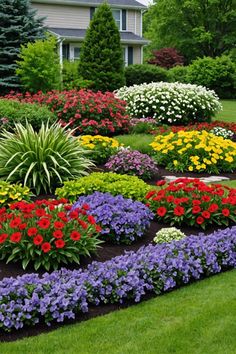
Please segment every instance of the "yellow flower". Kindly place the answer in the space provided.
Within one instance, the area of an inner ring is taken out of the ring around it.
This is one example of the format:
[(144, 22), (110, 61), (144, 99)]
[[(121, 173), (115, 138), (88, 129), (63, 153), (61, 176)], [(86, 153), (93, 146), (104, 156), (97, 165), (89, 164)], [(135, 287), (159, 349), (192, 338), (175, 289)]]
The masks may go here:
[(176, 167), (178, 165), (178, 161), (176, 160), (174, 160), (173, 163)]
[(188, 169), (189, 171), (193, 171), (194, 170), (193, 166), (189, 166)]

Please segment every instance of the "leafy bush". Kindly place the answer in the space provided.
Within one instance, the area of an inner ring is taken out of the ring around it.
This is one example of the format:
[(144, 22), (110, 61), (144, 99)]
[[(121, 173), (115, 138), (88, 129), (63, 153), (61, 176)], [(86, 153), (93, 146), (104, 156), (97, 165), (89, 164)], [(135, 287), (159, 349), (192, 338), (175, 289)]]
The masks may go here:
[(8, 206), (11, 203), (17, 201), (25, 200), (26, 201), (30, 201), (30, 197), (33, 195), (30, 192), (29, 188), (20, 184), (11, 184), (5, 181), (0, 181), (0, 207)]
[(168, 70), (169, 77), (169, 81), (172, 82), (188, 83), (187, 79), (188, 67), (186, 66), (176, 66)]
[(126, 198), (130, 198), (134, 200), (143, 201), (147, 192), (150, 190), (150, 186), (136, 176), (121, 175), (119, 174), (109, 172), (109, 173), (95, 172), (87, 176), (83, 177), (78, 180), (65, 182), (62, 188), (56, 188), (56, 195), (61, 198), (67, 198), (72, 203), (76, 201), (78, 196), (83, 195), (87, 195), (91, 194), (96, 191), (104, 193), (109, 193), (115, 196), (117, 195), (121, 195)]
[(177, 133), (170, 133), (166, 135), (160, 135), (156, 136), (154, 141), (151, 145), (156, 153), (155, 159), (159, 164), (164, 166), (168, 169), (174, 171), (187, 171), (215, 173), (218, 174), (221, 172), (233, 172), (236, 168), (236, 143), (205, 131), (190, 131), (188, 132), (180, 131)]
[(74, 129), (79, 133), (96, 135), (97, 134), (106, 135), (118, 133), (127, 132), (129, 127), (129, 118), (126, 112), (126, 102), (115, 97), (113, 93), (106, 92), (105, 94), (99, 92), (95, 93), (89, 90), (79, 90), (81, 91), (72, 90), (60, 92), (55, 91), (44, 94), (40, 92), (34, 95), (10, 94), (5, 97), (9, 99), (15, 99), (26, 102), (43, 104), (48, 106), (51, 111), (55, 113), (63, 126), (66, 125)]
[(154, 190), (149, 192), (146, 197), (148, 205), (155, 214), (158, 221), (172, 225), (178, 225), (187, 224), (187, 225), (205, 228), (212, 224), (218, 226), (226, 226), (236, 222), (235, 206), (236, 204), (236, 189), (231, 188), (218, 184), (209, 186), (198, 179), (179, 178), (173, 182), (170, 182), (167, 186), (165, 181), (160, 181), (156, 184), (160, 187), (165, 186), (158, 190)]
[(14, 100), (0, 99), (0, 120), (2, 125), (5, 129), (12, 130), (14, 127), (15, 123), (20, 123), (25, 124), (27, 120), (30, 125), (32, 125), (35, 130), (39, 130), (43, 121), (45, 123), (49, 120), (50, 124), (56, 121), (56, 116), (45, 106), (40, 106), (37, 104), (24, 103)]
[(100, 135), (90, 136), (92, 135), (85, 135), (79, 137), (79, 141), (83, 147), (84, 147), (88, 150), (91, 150), (92, 153), (91, 157), (94, 162), (98, 164), (102, 164), (106, 162), (111, 155), (115, 154), (118, 150), (120, 146), (119, 142), (116, 139), (102, 136)]
[(236, 64), (230, 58), (225, 56), (214, 58), (206, 57), (195, 60), (192, 63), (188, 68), (187, 78), (188, 82), (199, 85), (203, 85), (210, 89), (215, 91), (219, 96), (221, 98), (236, 98)]
[(20, 77), (20, 80), (23, 86), (26, 91), (35, 92), (41, 91), (46, 92), (55, 89), (59, 89), (61, 80), (59, 57), (57, 51), (57, 40), (54, 36), (50, 36), (44, 40), (38, 40), (33, 43), (29, 43), (25, 46), (22, 46), (19, 56), (20, 60), (17, 61), (18, 67), (16, 70), (16, 74)]
[(31, 125), (27, 124), (25, 128), (22, 124), (16, 124), (14, 133), (4, 130), (0, 136), (0, 177), (11, 182), (20, 182), (36, 191), (37, 195), (41, 192), (52, 192), (53, 188), (63, 181), (79, 177), (86, 174), (86, 170), (93, 164), (85, 157), (85, 151), (77, 140), (73, 137), (71, 132), (66, 132), (64, 128), (57, 124), (49, 125), (42, 124), (39, 132), (34, 131)]
[(84, 205), (89, 205), (89, 214), (93, 215), (96, 221), (102, 228), (101, 235), (103, 240), (117, 244), (130, 244), (142, 237), (146, 229), (150, 226), (150, 222), (153, 216), (148, 207), (140, 202), (129, 199), (126, 199), (121, 195), (114, 196), (109, 193), (94, 192), (94, 193), (88, 196), (81, 196), (75, 204), (73, 205), (72, 210), (75, 208), (80, 208)]
[(176, 66), (180, 66), (184, 64), (184, 60), (183, 56), (181, 56), (175, 48), (160, 48), (162, 49), (152, 51), (153, 57), (147, 62), (150, 64), (159, 66), (168, 69), (172, 68)]
[(139, 85), (145, 83), (157, 82), (164, 81), (169, 81), (168, 71), (160, 67), (158, 67), (148, 64), (136, 64), (125, 67), (125, 70), (126, 86)]
[(187, 236), (180, 230), (174, 227), (169, 227), (171, 228), (163, 228), (156, 233), (156, 236), (155, 236), (153, 241), (156, 243), (168, 243), (176, 240), (180, 240)]
[(75, 263), (80, 264), (80, 256), (89, 256), (91, 252), (96, 251), (98, 244), (102, 242), (98, 238), (98, 234), (101, 230), (91, 215), (87, 215), (84, 209), (75, 209), (69, 213), (71, 206), (67, 204), (65, 200), (50, 200), (52, 201), (41, 200), (34, 203), (18, 202), (11, 205), (10, 210), (1, 209), (0, 222), (1, 227), (0, 244), (0, 259), (7, 259), (7, 263), (21, 261), (23, 269), (27, 267), (29, 263), (33, 263), (36, 270), (42, 267), (48, 270), (51, 268), (57, 269), (62, 264)]
[[(0, 283), (0, 310), (2, 318), (0, 325), (1, 329), (8, 331), (43, 322), (49, 325), (54, 321), (59, 323), (72, 318), (77, 314), (89, 312), (95, 305), (107, 303), (120, 303), (126, 301), (140, 302), (145, 295), (151, 292), (158, 295), (211, 275), (219, 273), (224, 269), (235, 268), (236, 264), (234, 255), (236, 246), (236, 227), (217, 231), (207, 236), (203, 235), (193, 235), (163, 246), (150, 244), (146, 247), (142, 247), (136, 252), (131, 251), (105, 262), (94, 262), (86, 269), (73, 270), (63, 269), (42, 275), (36, 274), (30, 274), (16, 277), (18, 279), (4, 278)], [(40, 300), (40, 303), (44, 304), (43, 309), (35, 299), (35, 293)], [(24, 306), (27, 299), (32, 306)]]
[(170, 124), (188, 124), (194, 122), (199, 122), (208, 121), (222, 108), (218, 98), (213, 91), (209, 91), (203, 87), (194, 85), (177, 83), (167, 83), (161, 82), (159, 83), (155, 83), (139, 85), (135, 85), (129, 88), (125, 87), (122, 88), (116, 92), (117, 97), (126, 101), (127, 103), (127, 112), (133, 117), (154, 117), (159, 123)]
[(111, 156), (107, 163), (104, 165), (107, 169), (113, 172), (137, 176), (145, 180), (150, 179), (158, 173), (157, 163), (149, 156), (147, 154), (143, 154), (138, 151), (134, 151), (127, 149), (123, 149), (115, 155)]
[(130, 121), (130, 130), (133, 134), (137, 134), (148, 133), (156, 128), (157, 124), (156, 120), (152, 118), (132, 118)]
[(63, 88), (64, 90), (68, 90), (77, 89), (77, 90), (81, 89), (85, 89), (92, 88), (93, 84), (93, 82), (89, 80), (83, 80), (79, 74), (78, 69), (79, 65), (79, 61), (75, 61), (73, 62), (66, 60), (64, 61), (63, 62), (63, 68), (62, 72)]

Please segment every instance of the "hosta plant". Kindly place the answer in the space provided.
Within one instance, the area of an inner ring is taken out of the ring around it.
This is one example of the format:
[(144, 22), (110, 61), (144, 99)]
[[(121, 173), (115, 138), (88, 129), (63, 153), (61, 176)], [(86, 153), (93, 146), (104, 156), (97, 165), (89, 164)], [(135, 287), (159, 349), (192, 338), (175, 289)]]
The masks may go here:
[(171, 242), (175, 240), (180, 240), (187, 236), (180, 230), (175, 227), (170, 227), (168, 228), (163, 228), (156, 233), (156, 235), (153, 240), (156, 243), (167, 243)]
[(91, 151), (91, 158), (94, 162), (98, 164), (102, 164), (106, 162), (109, 157), (117, 152), (120, 146), (119, 142), (116, 139), (103, 136), (99, 135), (92, 136), (90, 135), (84, 135), (79, 137), (79, 142), (80, 142), (82, 146)]
[(186, 124), (194, 122), (201, 122), (208, 121), (222, 108), (218, 98), (214, 91), (210, 91), (204, 87), (195, 85), (178, 83), (157, 82), (153, 82), (149, 84), (136, 85), (129, 87), (123, 87), (116, 92), (117, 97), (126, 101), (127, 103), (127, 112), (133, 117), (151, 117), (155, 118), (158, 122), (164, 124)]
[(61, 200), (41, 200), (33, 203), (21, 202), (17, 202), (11, 205), (9, 211), (2, 207), (0, 210), (0, 224), (1, 228), (0, 239), (0, 259), (6, 259), (6, 262), (21, 262), (24, 270), (30, 262), (34, 265), (35, 271), (41, 267), (47, 270), (52, 268), (56, 269), (62, 264), (75, 263), (80, 264), (80, 256), (89, 256), (91, 252), (95, 252), (98, 246), (101, 242), (98, 237), (101, 230), (100, 226), (96, 224), (94, 217), (86, 213), (87, 207), (82, 205), (80, 209), (75, 209), (70, 212), (71, 206), (63, 199)]
[(205, 172), (218, 174), (221, 172), (233, 172), (236, 168), (236, 143), (222, 137), (207, 132), (203, 130), (204, 131), (180, 131), (176, 133), (171, 133), (164, 135), (157, 135), (154, 140), (154, 142), (150, 144), (156, 153), (155, 158), (158, 164), (165, 166), (168, 170), (176, 171)]
[(0, 207), (7, 206), (12, 202), (24, 200), (26, 201), (30, 201), (30, 198), (32, 195), (29, 188), (20, 184), (11, 184), (8, 182), (4, 181), (0, 181)]
[(77, 139), (72, 136), (72, 132), (68, 132), (58, 124), (54, 124), (50, 126), (47, 124), (43, 124), (37, 133), (29, 123), (25, 126), (16, 123), (14, 132), (12, 133), (5, 130), (0, 134), (0, 178), (4, 179), (10, 182), (20, 182), (32, 189), (38, 194), (52, 192), (54, 187), (66, 180), (74, 179), (86, 174), (88, 169), (92, 164), (90, 160), (85, 157), (86, 151), (80, 144)]
[(168, 184), (163, 180), (157, 182), (159, 189), (150, 191), (146, 196), (147, 204), (155, 214), (156, 220), (160, 222), (172, 225), (179, 225), (186, 224), (192, 226), (200, 227), (204, 229), (209, 225), (222, 226), (227, 226), (230, 224), (236, 223), (236, 189), (231, 188), (218, 184), (208, 185), (198, 179), (180, 178), (175, 181)]
[(115, 196), (120, 194), (126, 198), (130, 198), (134, 200), (142, 201), (145, 200), (145, 196), (151, 187), (146, 183), (142, 180), (135, 176), (123, 175), (115, 173), (107, 172), (109, 173), (98, 172), (94, 172), (89, 175), (73, 181), (69, 181), (64, 183), (63, 187), (56, 189), (56, 195), (61, 198), (66, 198), (72, 203), (76, 201), (80, 195), (87, 195), (91, 194), (96, 191), (104, 193), (108, 192), (109, 193)]
[(88, 211), (102, 227), (101, 236), (104, 240), (117, 244), (130, 244), (142, 237), (146, 229), (150, 226), (150, 222), (154, 216), (147, 206), (140, 202), (125, 198), (121, 195), (113, 196), (109, 193), (94, 192), (94, 193), (88, 196), (83, 196), (79, 197), (78, 201), (73, 205), (72, 210), (80, 208), (84, 205), (89, 205)]

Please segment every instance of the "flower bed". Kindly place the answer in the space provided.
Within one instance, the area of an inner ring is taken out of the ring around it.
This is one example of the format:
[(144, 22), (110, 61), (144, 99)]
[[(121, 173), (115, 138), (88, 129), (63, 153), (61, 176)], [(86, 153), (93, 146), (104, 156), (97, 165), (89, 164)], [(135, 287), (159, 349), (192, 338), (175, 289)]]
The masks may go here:
[(79, 141), (80, 141), (82, 146), (89, 150), (91, 150), (92, 153), (91, 157), (94, 162), (98, 164), (102, 164), (106, 162), (110, 156), (116, 153), (121, 145), (119, 143), (116, 139), (103, 136), (99, 135), (92, 136), (90, 135), (84, 135), (79, 137)]
[(221, 172), (233, 172), (236, 168), (236, 143), (205, 131), (190, 131), (188, 132), (182, 131), (175, 133), (170, 133), (166, 135), (159, 135), (155, 137), (154, 142), (150, 144), (156, 153), (155, 158), (159, 164), (164, 166), (171, 171), (178, 171), (205, 172), (218, 174)]
[(103, 193), (107, 192), (115, 196), (120, 194), (124, 197), (134, 199), (132, 200), (144, 201), (146, 193), (150, 190), (150, 186), (136, 176), (123, 175), (115, 173), (107, 172), (109, 173), (96, 172), (92, 173), (88, 176), (83, 177), (77, 180), (65, 182), (62, 188), (56, 188), (56, 195), (60, 198), (67, 198), (72, 204), (76, 201), (80, 195), (87, 195), (91, 194), (96, 191), (99, 191)]
[(14, 328), (18, 329), (28, 325), (32, 326), (42, 321), (48, 324), (54, 321), (61, 322), (74, 317), (77, 312), (89, 312), (89, 305), (97, 305), (105, 303), (121, 303), (127, 300), (133, 300), (138, 303), (145, 294), (152, 292), (159, 294), (173, 289), (179, 286), (212, 274), (218, 273), (227, 268), (236, 267), (236, 227), (224, 230), (216, 232), (208, 236), (193, 236), (167, 244), (154, 246), (150, 245), (140, 249), (136, 253), (130, 252), (103, 263), (94, 262), (85, 270), (70, 271), (65, 269), (45, 274), (41, 278), (36, 274), (27, 274), (16, 279), (6, 278), (0, 282), (0, 329), (10, 331)]
[(96, 192), (88, 196), (83, 196), (79, 198), (77, 202), (73, 205), (72, 210), (80, 208), (84, 205), (89, 205), (89, 213), (94, 216), (96, 221), (102, 228), (101, 234), (103, 240), (119, 244), (130, 244), (142, 237), (146, 229), (150, 226), (150, 222), (154, 215), (145, 205), (140, 202), (134, 201), (130, 199), (126, 199), (121, 195), (113, 196), (109, 193), (104, 193)]
[(107, 169), (113, 172), (121, 173), (122, 174), (135, 175), (145, 180), (151, 179), (151, 178), (158, 173), (157, 163), (149, 156), (147, 154), (143, 154), (138, 151), (133, 151), (128, 149), (124, 149), (120, 151), (115, 155), (111, 156), (107, 163), (104, 165)]
[(218, 184), (214, 184), (209, 186), (197, 179), (180, 178), (166, 185), (165, 180), (157, 182), (158, 187), (164, 187), (159, 190), (153, 190), (148, 193), (146, 197), (148, 205), (152, 211), (156, 213), (156, 219), (161, 222), (167, 223), (171, 225), (180, 225), (185, 224), (193, 226), (198, 226), (204, 228), (212, 224), (219, 226), (222, 225), (227, 226), (231, 223), (236, 223), (236, 189), (231, 188)]
[(154, 117), (159, 123), (172, 124), (183, 124), (185, 125), (194, 122), (200, 122), (209, 121), (218, 111), (222, 109), (219, 99), (214, 92), (209, 90), (204, 87), (195, 85), (178, 83), (155, 82), (148, 84), (136, 85), (129, 87), (123, 87), (116, 92), (117, 97), (127, 102), (127, 112), (133, 117)]
[(124, 132), (128, 132), (129, 122), (128, 116), (126, 113), (126, 102), (115, 97), (113, 93), (108, 92), (104, 93), (99, 92), (95, 93), (90, 90), (82, 90), (78, 91), (74, 90), (60, 92), (56, 91), (49, 92), (45, 94), (41, 92), (34, 94), (26, 93), (26, 95), (12, 93), (4, 97), (11, 99), (18, 100), (23, 102), (38, 103), (41, 105), (46, 105), (51, 111), (56, 113), (59, 120), (63, 126), (68, 124), (70, 128), (76, 129), (78, 133), (91, 134), (100, 134), (104, 135)]
[(88, 256), (91, 252), (95, 252), (99, 243), (98, 234), (101, 230), (100, 226), (96, 225), (95, 219), (86, 213), (87, 206), (82, 205), (80, 209), (75, 209), (70, 212), (71, 205), (67, 204), (66, 200), (41, 200), (34, 203), (18, 202), (11, 204), (10, 209), (0, 208), (0, 227), (1, 231), (0, 238), (0, 259), (6, 259), (7, 263), (11, 261), (16, 262), (21, 260), (23, 269), (27, 267), (29, 263), (33, 263), (36, 270), (41, 267), (48, 270), (52, 267), (56, 270), (60, 264), (76, 263), (79, 264), (81, 256)]

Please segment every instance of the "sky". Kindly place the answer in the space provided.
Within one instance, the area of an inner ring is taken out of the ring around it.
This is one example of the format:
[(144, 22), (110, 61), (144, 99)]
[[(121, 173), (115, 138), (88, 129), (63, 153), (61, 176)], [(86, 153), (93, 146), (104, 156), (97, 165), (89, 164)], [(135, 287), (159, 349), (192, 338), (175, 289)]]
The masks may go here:
[(145, 5), (149, 5), (147, 4), (154, 2), (151, 0), (136, 0), (139, 2)]

